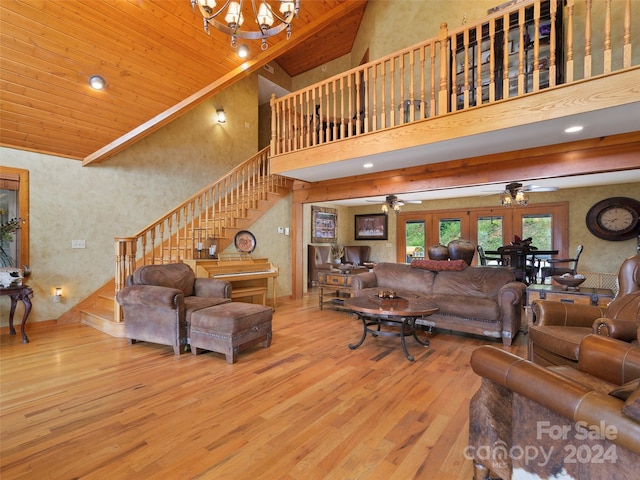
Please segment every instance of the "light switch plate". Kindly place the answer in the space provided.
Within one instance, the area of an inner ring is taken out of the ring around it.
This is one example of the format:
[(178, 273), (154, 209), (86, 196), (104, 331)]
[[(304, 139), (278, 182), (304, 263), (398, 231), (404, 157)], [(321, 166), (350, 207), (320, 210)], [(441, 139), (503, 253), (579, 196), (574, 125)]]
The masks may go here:
[(85, 240), (72, 240), (71, 245), (72, 249), (82, 249), (86, 248), (86, 245)]

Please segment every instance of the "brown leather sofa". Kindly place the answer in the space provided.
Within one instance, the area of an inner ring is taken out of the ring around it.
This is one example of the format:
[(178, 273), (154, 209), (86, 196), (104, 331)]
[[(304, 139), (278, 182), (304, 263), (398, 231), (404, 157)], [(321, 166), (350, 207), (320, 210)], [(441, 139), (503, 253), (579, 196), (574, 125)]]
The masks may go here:
[(126, 286), (117, 293), (117, 301), (123, 308), (125, 333), (130, 342), (143, 341), (172, 346), (175, 354), (180, 354), (183, 346), (188, 343), (191, 314), (196, 311), (231, 301), (232, 285), (227, 281), (205, 278), (195, 278), (195, 274), (188, 265), (181, 263), (161, 265), (148, 265), (137, 268), (126, 280)]
[(618, 282), (619, 290), (615, 298), (605, 307), (540, 300), (535, 301), (531, 306), (537, 323), (529, 328), (528, 351), (528, 359), (540, 365), (573, 365), (577, 364), (580, 341), (587, 335), (595, 333), (630, 342), (636, 338), (637, 327), (640, 322), (640, 254), (627, 258), (621, 265), (618, 274)]
[(478, 480), (497, 476), (505, 480), (513, 478), (637, 479), (640, 460), (640, 347), (626, 342), (592, 334), (582, 340), (577, 368), (567, 366), (543, 367), (492, 346), (479, 347), (472, 354), (471, 367), (482, 379), (480, 388), (471, 400), (469, 414), (469, 444), (463, 454), (474, 462), (474, 478)]
[(372, 271), (356, 275), (351, 279), (355, 295), (374, 295), (381, 289), (393, 290), (400, 296), (417, 296), (425, 299), (439, 307), (439, 311), (426, 318), (416, 320), (416, 324), (469, 333), (502, 340), (504, 345), (509, 346), (520, 328), (525, 288), (523, 283), (515, 281), (514, 275), (508, 267), (469, 267), (461, 260), (452, 262), (427, 260), (419, 261), (414, 260), (412, 264), (423, 264), (445, 268), (461, 261), (463, 266), (461, 271), (436, 271), (425, 268), (418, 268), (408, 264), (384, 263), (377, 263)]

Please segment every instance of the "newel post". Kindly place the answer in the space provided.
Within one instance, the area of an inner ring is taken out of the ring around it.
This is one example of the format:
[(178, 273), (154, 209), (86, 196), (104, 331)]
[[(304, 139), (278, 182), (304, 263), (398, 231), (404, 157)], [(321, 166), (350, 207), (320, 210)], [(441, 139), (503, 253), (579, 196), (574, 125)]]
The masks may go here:
[(121, 322), (123, 318), (121, 308), (116, 299), (115, 295), (124, 287), (127, 276), (133, 273), (135, 266), (135, 262), (137, 243), (137, 237), (121, 237), (115, 239), (115, 256), (116, 262), (115, 273), (114, 311), (114, 321)]

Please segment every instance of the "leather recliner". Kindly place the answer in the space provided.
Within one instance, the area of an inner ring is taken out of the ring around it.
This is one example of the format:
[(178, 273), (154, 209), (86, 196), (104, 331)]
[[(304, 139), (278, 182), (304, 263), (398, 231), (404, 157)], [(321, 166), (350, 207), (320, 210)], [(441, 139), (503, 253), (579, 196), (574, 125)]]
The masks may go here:
[(469, 442), (464, 455), (474, 462), (474, 480), (498, 476), (502, 478), (614, 478), (618, 480), (636, 479), (640, 460), (640, 347), (614, 339), (592, 334), (582, 340), (577, 368), (567, 366), (543, 367), (492, 346), (481, 346), (471, 356), (471, 368), (482, 378), (480, 387), (470, 402), (469, 419)]
[(191, 314), (195, 311), (231, 301), (232, 284), (228, 281), (206, 278), (196, 278), (192, 269), (187, 264), (177, 263), (162, 265), (147, 265), (137, 268), (126, 280), (126, 286), (118, 292), (116, 297), (123, 310), (125, 333), (130, 342), (143, 341), (172, 346), (176, 355), (181, 353), (181, 348), (188, 343)]
[(637, 329), (640, 322), (640, 254), (627, 258), (618, 270), (618, 284), (619, 290), (615, 298), (605, 307), (582, 304), (574, 304), (543, 300), (533, 301), (532, 308), (537, 323), (529, 328), (528, 351), (528, 359), (540, 365), (577, 365), (580, 341), (586, 336), (595, 333), (629, 342), (635, 341)]
[(344, 263), (353, 265), (357, 266), (361, 266), (370, 262), (371, 247), (367, 245), (357, 245), (353, 246), (344, 246)]

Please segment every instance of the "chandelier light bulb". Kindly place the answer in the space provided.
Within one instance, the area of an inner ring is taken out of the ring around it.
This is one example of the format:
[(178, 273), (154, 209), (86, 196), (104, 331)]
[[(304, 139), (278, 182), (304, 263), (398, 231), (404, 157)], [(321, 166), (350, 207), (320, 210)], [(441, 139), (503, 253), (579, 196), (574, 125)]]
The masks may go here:
[(273, 15), (269, 6), (264, 2), (262, 2), (259, 8), (257, 19), (261, 29), (265, 30), (272, 26), (274, 21)]

